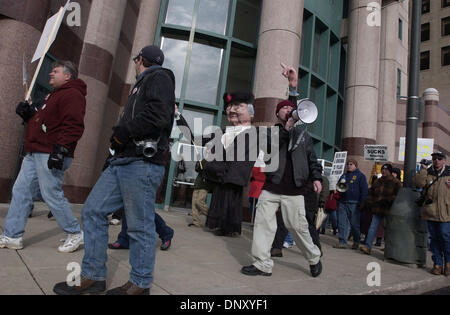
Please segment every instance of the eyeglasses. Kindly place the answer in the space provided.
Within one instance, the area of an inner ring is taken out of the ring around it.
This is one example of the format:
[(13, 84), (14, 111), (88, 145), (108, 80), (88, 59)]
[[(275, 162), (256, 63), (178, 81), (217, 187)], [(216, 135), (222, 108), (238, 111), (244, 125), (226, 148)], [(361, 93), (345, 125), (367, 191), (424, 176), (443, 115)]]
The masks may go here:
[(241, 103), (239, 104), (231, 104), (227, 106), (226, 111), (228, 113), (230, 112), (232, 108), (235, 108), (237, 110), (241, 110), (248, 104)]
[(139, 61), (141, 56), (139, 55), (137, 56), (132, 59), (135, 64), (137, 64)]
[(433, 157), (432, 159), (433, 161), (437, 160), (441, 161), (444, 159), (441, 157)]

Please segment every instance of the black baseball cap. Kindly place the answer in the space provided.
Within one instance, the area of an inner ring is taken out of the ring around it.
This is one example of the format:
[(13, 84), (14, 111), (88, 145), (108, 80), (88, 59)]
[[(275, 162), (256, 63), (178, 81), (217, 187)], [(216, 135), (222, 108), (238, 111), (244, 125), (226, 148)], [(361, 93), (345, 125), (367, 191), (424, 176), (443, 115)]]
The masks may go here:
[(160, 48), (154, 45), (150, 45), (143, 48), (139, 53), (134, 59), (136, 59), (141, 56), (150, 62), (162, 66), (164, 62), (165, 58), (164, 54)]

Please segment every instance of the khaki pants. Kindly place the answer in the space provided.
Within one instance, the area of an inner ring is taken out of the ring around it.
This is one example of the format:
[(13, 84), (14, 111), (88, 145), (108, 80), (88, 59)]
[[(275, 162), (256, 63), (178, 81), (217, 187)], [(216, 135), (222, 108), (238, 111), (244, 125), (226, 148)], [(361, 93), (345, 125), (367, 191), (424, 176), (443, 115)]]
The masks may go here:
[(208, 207), (206, 204), (206, 200), (208, 192), (207, 190), (201, 189), (196, 189), (193, 191), (192, 202), (192, 210), (193, 224), (200, 227), (201, 225), (200, 215), (202, 214), (206, 216), (208, 215), (208, 211), (209, 211)]
[(280, 207), (286, 228), (290, 231), (298, 247), (305, 256), (310, 265), (316, 265), (320, 260), (321, 253), (319, 249), (313, 242), (309, 232), (308, 222), (306, 222), (304, 196), (290, 196), (274, 194), (267, 191), (263, 191), (259, 199), (256, 214), (252, 250), (252, 254), (255, 261), (253, 265), (260, 270), (267, 273), (272, 273), (273, 261), (271, 258), (271, 246), (275, 237), (277, 227), (276, 212)]

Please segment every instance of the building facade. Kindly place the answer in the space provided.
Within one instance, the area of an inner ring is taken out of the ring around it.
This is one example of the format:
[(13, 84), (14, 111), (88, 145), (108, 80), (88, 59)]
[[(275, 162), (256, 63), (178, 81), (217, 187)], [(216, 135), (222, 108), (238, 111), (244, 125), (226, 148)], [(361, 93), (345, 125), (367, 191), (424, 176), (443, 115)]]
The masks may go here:
[[(99, 176), (107, 155), (110, 135), (135, 79), (132, 59), (142, 47), (151, 44), (160, 45), (166, 56), (165, 67), (172, 69), (176, 76), (176, 90), (177, 104), (196, 135), (201, 134), (206, 126), (227, 126), (222, 97), (224, 91), (251, 90), (255, 95), (255, 125), (272, 125), (275, 121), (275, 109), (278, 102), (287, 98), (287, 81), (281, 74), (280, 62), (299, 68), (299, 94), (314, 101), (319, 109), (319, 119), (307, 128), (313, 137), (315, 151), (320, 158), (331, 162), (336, 151), (346, 151), (360, 162), (362, 171), (369, 173), (374, 163), (364, 161), (364, 144), (383, 144), (388, 146), (391, 161), (398, 164), (399, 138), (405, 134), (406, 106), (400, 97), (407, 94), (408, 58), (409, 1), (353, 0), (171, 0), (78, 0), (82, 20), (79, 26), (69, 26), (65, 20), (40, 72), (34, 98), (42, 98), (49, 90), (47, 75), (52, 59), (70, 59), (79, 65), (80, 77), (88, 84), (86, 131), (78, 146), (73, 164), (65, 175), (64, 188), (69, 201), (82, 203)], [(1, 0), (0, 8), (0, 76), (6, 79), (0, 80), (0, 133), (4, 135), (0, 157), (0, 202), (7, 202), (18, 170), (23, 127), (15, 113), (15, 105), (23, 98), (22, 69), (23, 55), (30, 60), (35, 50), (46, 20), (66, 2), (61, 0)], [(167, 166), (167, 180), (160, 194), (159, 203), (166, 207), (190, 207), (190, 194), (195, 176), (194, 163), (169, 160)], [(448, 112), (446, 122), (439, 103), (432, 108), (437, 112), (427, 118), (419, 134), (446, 135), (439, 149), (450, 152)], [(33, 73), (35, 66), (28, 63), (28, 73)], [(201, 127), (193, 121), (201, 117)], [(433, 93), (431, 104), (437, 103)], [(181, 150), (189, 144), (181, 144)]]

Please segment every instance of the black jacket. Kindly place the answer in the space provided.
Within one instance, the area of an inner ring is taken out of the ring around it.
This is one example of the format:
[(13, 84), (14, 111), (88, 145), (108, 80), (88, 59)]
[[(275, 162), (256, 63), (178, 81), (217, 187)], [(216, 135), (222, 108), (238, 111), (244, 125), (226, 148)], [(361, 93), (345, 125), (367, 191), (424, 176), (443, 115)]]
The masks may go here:
[[(270, 173), (266, 173), (267, 178), (266, 181), (269, 181), (275, 184), (280, 184), (284, 174), (286, 165), (286, 158), (287, 154), (291, 154), (292, 160), (293, 162), (294, 180), (297, 187), (302, 187), (311, 181), (322, 181), (321, 166), (318, 162), (313, 146), (313, 142), (309, 133), (300, 126), (293, 128), (288, 132), (281, 124), (278, 124), (280, 134), (279, 149), (279, 166), (277, 170)], [(288, 149), (292, 149), (290, 153), (288, 153)]]
[[(164, 165), (164, 152), (168, 149), (169, 143), (169, 139), (173, 125), (175, 104), (175, 76), (171, 70), (162, 68), (156, 68), (151, 70), (138, 80), (132, 90), (126, 104), (118, 125), (127, 129), (132, 138), (124, 151), (115, 156), (121, 158), (128, 157), (143, 157), (145, 161), (160, 165)], [(154, 157), (148, 159), (139, 153), (134, 142), (148, 139), (159, 139), (158, 151)]]
[[(208, 145), (215, 145), (213, 152), (217, 149), (222, 150), (223, 155), (222, 155), (220, 160), (215, 160), (205, 163), (204, 170), (205, 178), (214, 183), (219, 184), (231, 184), (237, 186), (245, 187), (249, 181), (252, 169), (255, 163), (257, 156), (257, 152), (259, 154), (257, 137), (259, 128), (253, 127), (250, 129), (244, 131), (237, 135), (230, 146), (226, 149), (222, 146), (220, 138), (214, 138)], [(243, 148), (239, 146), (245, 144)]]

